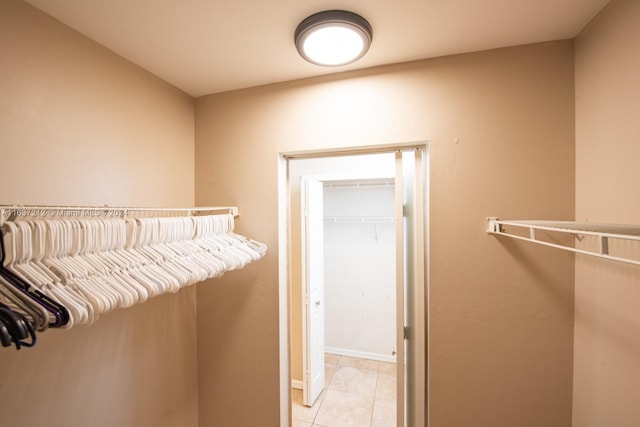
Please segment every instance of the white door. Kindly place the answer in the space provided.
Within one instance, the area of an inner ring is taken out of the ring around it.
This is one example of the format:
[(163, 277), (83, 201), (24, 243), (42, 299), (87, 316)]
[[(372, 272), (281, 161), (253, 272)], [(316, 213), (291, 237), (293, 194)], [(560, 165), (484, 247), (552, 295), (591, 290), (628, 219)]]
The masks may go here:
[(305, 176), (301, 182), (302, 241), (303, 323), (303, 403), (311, 407), (322, 391), (325, 385), (324, 368), (324, 247), (323, 224), (324, 219), (323, 208), (323, 183)]

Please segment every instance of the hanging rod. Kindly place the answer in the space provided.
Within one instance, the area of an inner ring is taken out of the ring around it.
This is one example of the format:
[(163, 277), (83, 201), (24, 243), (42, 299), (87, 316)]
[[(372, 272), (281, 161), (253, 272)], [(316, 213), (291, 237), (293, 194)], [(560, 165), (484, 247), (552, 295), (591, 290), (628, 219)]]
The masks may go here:
[(89, 206), (50, 206), (28, 205), (0, 205), (0, 226), (7, 221), (22, 217), (28, 217), (53, 218), (57, 217), (70, 218), (76, 217), (93, 218), (107, 217), (116, 218), (128, 218), (131, 212), (144, 213), (179, 213), (183, 216), (190, 216), (207, 212), (226, 212), (236, 217), (240, 214), (237, 207), (233, 206), (197, 207), (183, 208), (156, 208), (134, 207)]
[(353, 223), (351, 224), (360, 223), (364, 224), (373, 223), (391, 223), (395, 222), (395, 217), (371, 216), (328, 216), (324, 218), (324, 222), (331, 223)]
[[(640, 266), (640, 260), (610, 255), (609, 250), (609, 239), (618, 239), (636, 241), (640, 241), (640, 226), (586, 223), (567, 221), (516, 220), (499, 220), (495, 217), (488, 217), (488, 226), (487, 233), (514, 238), (577, 253)], [(547, 231), (570, 234), (577, 236), (592, 236), (599, 239), (599, 246), (598, 251), (587, 250), (540, 240), (536, 236), (536, 230)], [(510, 233), (504, 230), (504, 226), (528, 229), (528, 237)]]
[(390, 178), (391, 179), (369, 179), (361, 181), (353, 182), (351, 180), (327, 181), (323, 183), (324, 188), (341, 189), (363, 189), (394, 188), (395, 184), (394, 179)]

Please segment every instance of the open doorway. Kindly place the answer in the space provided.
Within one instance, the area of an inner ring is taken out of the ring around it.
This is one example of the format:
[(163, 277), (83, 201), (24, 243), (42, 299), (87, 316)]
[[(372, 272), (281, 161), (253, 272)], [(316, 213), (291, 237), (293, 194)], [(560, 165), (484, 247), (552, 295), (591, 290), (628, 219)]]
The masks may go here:
[[(405, 247), (408, 241), (425, 243), (423, 239), (407, 238), (407, 218), (403, 213), (406, 195), (403, 180), (412, 182), (409, 188), (415, 188), (416, 179), (424, 180), (423, 175), (417, 177), (414, 169), (405, 180), (401, 165), (414, 157), (415, 149), (406, 156), (391, 148), (386, 154), (313, 156), (286, 160), (287, 182), (287, 222), (289, 231), (288, 246), (287, 289), (289, 300), (286, 309), (290, 338), (290, 362), (285, 360), (291, 376), (291, 412), (286, 418), (294, 420), (293, 425), (385, 425), (404, 426), (407, 411), (405, 395), (407, 370), (424, 364), (425, 335), (415, 334), (416, 341), (421, 341), (422, 360), (413, 361), (416, 352), (406, 352), (404, 336), (410, 312), (404, 309), (405, 293), (416, 296), (416, 292), (406, 289), (406, 280), (416, 275), (407, 271), (407, 256), (412, 251), (398, 250), (398, 234)], [(315, 293), (307, 288), (309, 248), (305, 227), (310, 228), (306, 202), (308, 189), (304, 181), (314, 181), (324, 203), (319, 215), (321, 224), (321, 245), (313, 250), (322, 252), (324, 259), (311, 275), (322, 281), (322, 293)], [(310, 338), (321, 347), (322, 379), (318, 375), (318, 357), (313, 361), (314, 352), (305, 347)], [(322, 324), (321, 329), (307, 327), (319, 318)], [(410, 381), (421, 386), (423, 401), (425, 381)], [(424, 333), (424, 303), (420, 305)], [(416, 286), (424, 291), (424, 274), (421, 283)], [(416, 374), (424, 376), (424, 368)], [(402, 185), (396, 189), (397, 179)], [(417, 411), (424, 412), (424, 405)]]
[[(348, 420), (353, 425), (369, 425), (374, 418), (381, 425), (395, 424), (396, 412), (395, 350), (396, 346), (394, 187), (395, 154), (389, 153), (355, 157), (294, 160), (290, 162), (291, 210), (293, 216), (300, 215), (300, 242), (300, 275), (291, 277), (291, 338), (292, 359), (292, 419), (301, 422), (314, 422), (319, 425), (336, 425)], [(297, 263), (297, 255), (292, 254), (292, 266)], [(311, 281), (308, 293), (305, 283)]]

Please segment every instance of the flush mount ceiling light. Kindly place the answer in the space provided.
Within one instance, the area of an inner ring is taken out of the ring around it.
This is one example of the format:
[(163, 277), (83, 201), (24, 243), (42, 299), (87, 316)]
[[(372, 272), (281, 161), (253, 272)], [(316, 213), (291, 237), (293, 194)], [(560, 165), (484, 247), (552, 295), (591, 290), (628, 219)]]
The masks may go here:
[(361, 58), (368, 50), (372, 40), (372, 29), (369, 23), (362, 17), (352, 12), (340, 10), (330, 10), (313, 14), (301, 22), (295, 30), (294, 37), (296, 47), (301, 56), (308, 61), (317, 65), (328, 66), (337, 66), (349, 64)]

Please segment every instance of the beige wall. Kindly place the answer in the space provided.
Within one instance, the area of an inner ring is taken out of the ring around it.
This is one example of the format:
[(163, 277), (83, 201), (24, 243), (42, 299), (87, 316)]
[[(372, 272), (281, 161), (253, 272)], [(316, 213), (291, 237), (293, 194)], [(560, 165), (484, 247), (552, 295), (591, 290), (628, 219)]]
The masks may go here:
[[(568, 425), (571, 416), (572, 256), (486, 236), (485, 216), (571, 219), (573, 212), (573, 70), (571, 42), (559, 42), (429, 60), (325, 78), (282, 84), (204, 97), (196, 103), (196, 199), (199, 204), (233, 204), (242, 207), (236, 229), (271, 246), (266, 259), (199, 287), (197, 320), (195, 312), (195, 287), (104, 316), (94, 325), (44, 333), (34, 349), (0, 350), (0, 394), (5, 408), (1, 421), (9, 425), (45, 425), (55, 418), (70, 426), (197, 426), (200, 401), (200, 425), (277, 425), (279, 414), (276, 164), (278, 152), (431, 139), (431, 273), (431, 426)], [(15, 0), (0, 0), (0, 143), (2, 157), (0, 203), (143, 205), (191, 205), (194, 200), (194, 114), (193, 99), (25, 4)]]
[[(576, 221), (638, 224), (640, 205), (638, 197), (640, 146), (640, 126), (638, 101), (640, 97), (640, 2), (633, 0), (614, 0), (575, 41), (576, 97)], [(576, 310), (575, 327), (573, 425), (577, 427), (612, 425), (623, 427), (637, 426), (640, 421), (640, 408), (637, 397), (640, 385), (640, 313), (637, 308), (640, 297), (640, 268), (587, 257), (576, 256)], [(618, 249), (621, 254), (640, 257), (640, 245), (628, 244)]]
[(242, 209), (237, 229), (270, 246), (267, 258), (210, 286), (198, 287), (199, 392), (201, 425), (278, 425), (278, 363), (277, 152), (431, 140), (430, 269), (430, 381), (431, 427), (466, 426), (568, 426), (571, 420), (573, 309), (573, 255), (485, 235), (485, 217), (559, 219), (572, 219), (574, 211), (574, 133), (573, 50), (571, 42), (555, 42), (416, 62), (330, 77), (287, 83), (203, 97), (196, 102), (196, 199), (198, 203), (236, 203)]
[[(194, 203), (194, 104), (191, 98), (24, 3), (16, 0), (0, 0), (0, 202), (6, 204), (188, 206)], [(0, 349), (0, 399), (2, 403), (1, 425), (30, 426), (61, 425), (72, 427), (194, 427), (198, 426), (195, 291), (192, 287), (177, 294), (159, 297), (142, 305), (104, 315), (93, 326), (79, 326), (69, 330), (52, 330), (39, 335), (39, 343), (33, 349)]]

